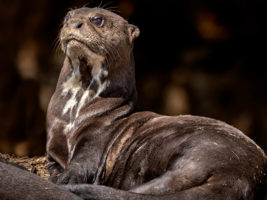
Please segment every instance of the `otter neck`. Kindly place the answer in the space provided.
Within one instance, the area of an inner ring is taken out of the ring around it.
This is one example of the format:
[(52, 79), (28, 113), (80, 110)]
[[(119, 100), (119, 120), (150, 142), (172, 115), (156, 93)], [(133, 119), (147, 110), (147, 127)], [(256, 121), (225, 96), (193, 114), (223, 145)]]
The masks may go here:
[(88, 64), (88, 62), (84, 59), (80, 59), (79, 64), (73, 64), (72, 60), (69, 58), (72, 70), (72, 74), (74, 81), (82, 87), (84, 91), (88, 90), (91, 91), (91, 96), (112, 97), (119, 97), (126, 98), (133, 95), (133, 93), (136, 93), (135, 78), (135, 70), (133, 54), (131, 52), (128, 58), (118, 63), (110, 63), (105, 61), (92, 64)]
[(108, 118), (109, 121), (115, 120), (131, 113), (134, 107), (136, 99), (135, 72), (134, 74), (134, 61), (132, 52), (126, 62), (120, 63), (116, 66), (110, 66), (104, 63), (101, 63), (96, 66), (88, 67), (82, 61), (78, 68), (73, 66), (70, 59), (65, 60), (65, 65), (67, 65), (69, 72), (66, 79), (62, 83), (62, 95), (68, 98), (62, 110), (62, 116), (66, 117), (67, 124), (64, 130), (65, 134), (72, 132), (74, 127), (80, 127), (77, 123), (81, 123), (83, 120), (87, 120), (96, 116), (111, 114)]

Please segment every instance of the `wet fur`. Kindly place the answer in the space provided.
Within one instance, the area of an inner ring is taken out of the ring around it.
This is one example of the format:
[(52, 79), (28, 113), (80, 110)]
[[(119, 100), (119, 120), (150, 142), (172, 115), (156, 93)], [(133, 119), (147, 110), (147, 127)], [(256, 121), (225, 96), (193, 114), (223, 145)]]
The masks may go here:
[[(109, 11), (99, 8), (83, 8), (70, 11), (60, 34), (62, 47), (66, 57), (55, 92), (50, 102), (47, 117), (47, 153), (48, 167), (52, 181), (58, 184), (66, 184), (65, 188), (85, 199), (97, 199), (101, 200), (114, 199), (179, 199), (183, 200), (210, 199), (217, 200), (221, 199), (238, 200), (263, 199), (266, 191), (266, 178), (267, 158), (263, 151), (250, 139), (238, 130), (227, 124), (213, 119), (195, 116), (181, 116), (171, 117), (159, 115), (151, 112), (133, 112), (137, 94), (136, 93), (134, 73), (134, 61), (132, 53), (133, 41), (139, 34), (139, 30), (136, 26), (128, 24), (123, 18)], [(90, 16), (101, 15), (105, 21), (104, 27), (98, 27), (90, 22)]]

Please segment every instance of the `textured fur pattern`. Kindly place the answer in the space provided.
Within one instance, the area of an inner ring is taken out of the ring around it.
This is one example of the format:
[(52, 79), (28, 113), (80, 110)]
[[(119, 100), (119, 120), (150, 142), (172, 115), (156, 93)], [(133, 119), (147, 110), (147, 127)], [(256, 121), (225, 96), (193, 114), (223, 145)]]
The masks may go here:
[[(47, 159), (52, 181), (59, 184), (69, 184), (64, 187), (85, 199), (97, 199), (101, 200), (114, 199), (166, 199), (195, 200), (199, 199), (226, 200), (242, 200), (261, 199), (266, 191), (266, 178), (267, 158), (263, 151), (250, 139), (238, 130), (223, 122), (207, 118), (195, 116), (179, 116), (173, 117), (163, 116), (150, 112), (133, 112), (136, 96), (134, 72), (134, 61), (132, 53), (133, 41), (139, 34), (138, 28), (130, 24), (119, 16), (106, 10), (98, 8), (83, 8), (71, 11), (67, 16), (60, 34), (63, 51), (67, 54), (55, 92), (50, 102), (47, 117)], [(98, 18), (102, 24), (94, 24), (92, 18)]]

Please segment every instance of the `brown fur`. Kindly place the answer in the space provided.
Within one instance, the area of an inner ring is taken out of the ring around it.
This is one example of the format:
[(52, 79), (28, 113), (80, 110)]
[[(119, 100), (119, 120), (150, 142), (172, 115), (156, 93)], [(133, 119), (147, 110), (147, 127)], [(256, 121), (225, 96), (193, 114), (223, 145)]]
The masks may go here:
[[(81, 8), (70, 12), (67, 16), (60, 34), (62, 49), (66, 53), (66, 57), (55, 92), (50, 102), (47, 117), (47, 156), (49, 170), (53, 181), (59, 184), (69, 184), (66, 188), (86, 199), (213, 199), (254, 199), (262, 197), (263, 194), (267, 159), (263, 151), (250, 139), (238, 130), (222, 122), (208, 118), (193, 116), (181, 116), (173, 117), (163, 116), (150, 112), (133, 112), (136, 96), (136, 91), (134, 73), (134, 61), (132, 53), (133, 41), (139, 34), (138, 28), (130, 24), (119, 16), (106, 10), (98, 8)], [(92, 22), (92, 17), (102, 17), (104, 21), (98, 25)], [(88, 185), (71, 185), (84, 183)]]

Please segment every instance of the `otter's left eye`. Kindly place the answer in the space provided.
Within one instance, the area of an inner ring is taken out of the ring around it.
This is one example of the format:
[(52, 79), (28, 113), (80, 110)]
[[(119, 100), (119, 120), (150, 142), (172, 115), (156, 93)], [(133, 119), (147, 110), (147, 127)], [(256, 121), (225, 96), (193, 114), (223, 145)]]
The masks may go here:
[(91, 17), (90, 20), (91, 22), (100, 27), (103, 26), (104, 22), (103, 18), (99, 16), (93, 16), (95, 17)]

